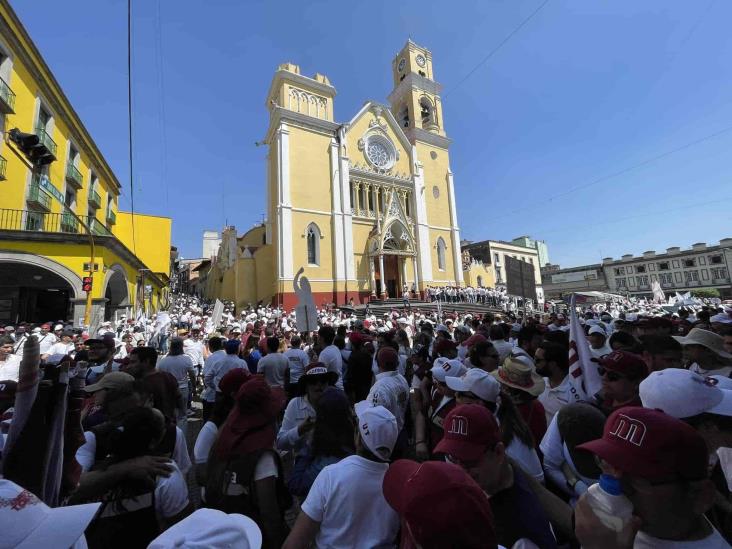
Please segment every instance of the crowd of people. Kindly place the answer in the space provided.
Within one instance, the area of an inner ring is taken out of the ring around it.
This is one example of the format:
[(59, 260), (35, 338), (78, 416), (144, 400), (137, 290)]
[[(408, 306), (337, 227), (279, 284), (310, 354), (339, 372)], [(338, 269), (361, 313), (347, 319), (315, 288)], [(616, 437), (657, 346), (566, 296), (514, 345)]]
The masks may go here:
[[(264, 305), (237, 310), (231, 302), (216, 306), (180, 295), (170, 310), (149, 319), (120, 319), (89, 334), (62, 323), (3, 327), (0, 337), (0, 412), (2, 416), (0, 502), (0, 547), (254, 547), (553, 548), (558, 547), (729, 548), (732, 533), (732, 308), (720, 303), (675, 309), (588, 306), (545, 314), (510, 312), (476, 315), (411, 309), (358, 318), (349, 310), (319, 309), (317, 330), (301, 333), (294, 313)], [(601, 478), (632, 504), (632, 515), (609, 522), (592, 497)], [(599, 392), (578, 392), (571, 368), (578, 355), (581, 345), (602, 384)]]

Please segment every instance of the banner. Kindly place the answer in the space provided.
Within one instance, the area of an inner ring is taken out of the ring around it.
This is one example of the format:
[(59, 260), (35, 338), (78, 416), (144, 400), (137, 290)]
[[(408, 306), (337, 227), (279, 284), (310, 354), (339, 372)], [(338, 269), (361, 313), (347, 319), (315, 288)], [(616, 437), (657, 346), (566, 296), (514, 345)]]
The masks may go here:
[(211, 322), (215, 331), (218, 328), (222, 319), (224, 309), (224, 305), (218, 298), (215, 303), (211, 317)]
[(576, 310), (576, 301), (575, 294), (572, 294), (569, 307), (570, 323), (569, 375), (569, 379), (572, 386), (572, 392), (575, 397), (576, 401), (583, 400), (591, 401), (595, 395), (601, 390), (602, 382), (596, 364), (591, 361), (591, 354), (584, 330), (579, 321)]

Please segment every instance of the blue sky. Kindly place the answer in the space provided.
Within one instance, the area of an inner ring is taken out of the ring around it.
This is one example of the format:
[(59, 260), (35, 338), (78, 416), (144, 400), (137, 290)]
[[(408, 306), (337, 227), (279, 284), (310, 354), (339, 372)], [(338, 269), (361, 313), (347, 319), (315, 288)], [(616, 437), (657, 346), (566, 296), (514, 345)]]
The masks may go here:
[[(367, 98), (384, 102), (392, 87), (390, 62), (409, 37), (432, 51), (435, 76), (443, 85), (444, 122), (449, 138), (462, 236), (469, 239), (507, 239), (524, 234), (547, 241), (551, 261), (566, 266), (597, 262), (603, 257), (716, 241), (732, 234), (732, 70), (731, 2), (718, 0), (551, 0), (510, 40), (467, 79), (463, 79), (538, 6), (543, 0), (484, 0), (476, 2), (274, 2), (231, 0), (133, 0), (134, 170), (136, 211), (174, 217), (173, 240), (186, 258), (200, 256), (202, 231), (233, 223), (242, 232), (262, 218), (265, 191), (264, 148), (255, 147), (268, 126), (265, 98), (274, 69), (285, 60), (299, 64), (304, 74), (325, 73), (337, 89), (335, 108), (337, 121), (348, 121)], [(126, 2), (122, 0), (10, 1), (123, 185), (122, 208), (129, 208), (127, 148)]]

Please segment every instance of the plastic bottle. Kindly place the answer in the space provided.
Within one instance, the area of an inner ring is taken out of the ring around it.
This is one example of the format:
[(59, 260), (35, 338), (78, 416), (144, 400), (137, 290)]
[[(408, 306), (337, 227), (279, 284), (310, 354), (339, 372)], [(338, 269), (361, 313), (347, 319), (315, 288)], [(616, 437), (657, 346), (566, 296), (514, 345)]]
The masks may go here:
[(606, 526), (616, 532), (621, 532), (633, 515), (633, 506), (629, 499), (623, 495), (619, 479), (610, 475), (602, 474), (598, 483), (591, 485), (587, 491), (588, 501), (598, 519)]

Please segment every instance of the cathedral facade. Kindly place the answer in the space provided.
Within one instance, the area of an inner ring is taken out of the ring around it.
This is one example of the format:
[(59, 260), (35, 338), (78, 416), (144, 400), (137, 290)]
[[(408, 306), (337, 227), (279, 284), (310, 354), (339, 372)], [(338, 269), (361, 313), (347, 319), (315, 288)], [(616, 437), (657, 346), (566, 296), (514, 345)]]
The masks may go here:
[(286, 62), (276, 71), (265, 102), (271, 119), (265, 140), (268, 147), (267, 166), (267, 220), (240, 237), (233, 228), (224, 232), (222, 244), (209, 276), (220, 291), (211, 293), (236, 301), (237, 305), (265, 301), (292, 307), (295, 301), (293, 282), (299, 272), (308, 278), (317, 304), (325, 302), (346, 303), (351, 297), (358, 304), (370, 299), (401, 296), (404, 287), (420, 291), (429, 285), (462, 285), (463, 276), (453, 177), (450, 169), (448, 140), (444, 128), (439, 84), (435, 81), (431, 53), (410, 40), (392, 61), (393, 87), (386, 106), (369, 100), (347, 123), (334, 121), (335, 89), (325, 75), (303, 76), (298, 66)]

